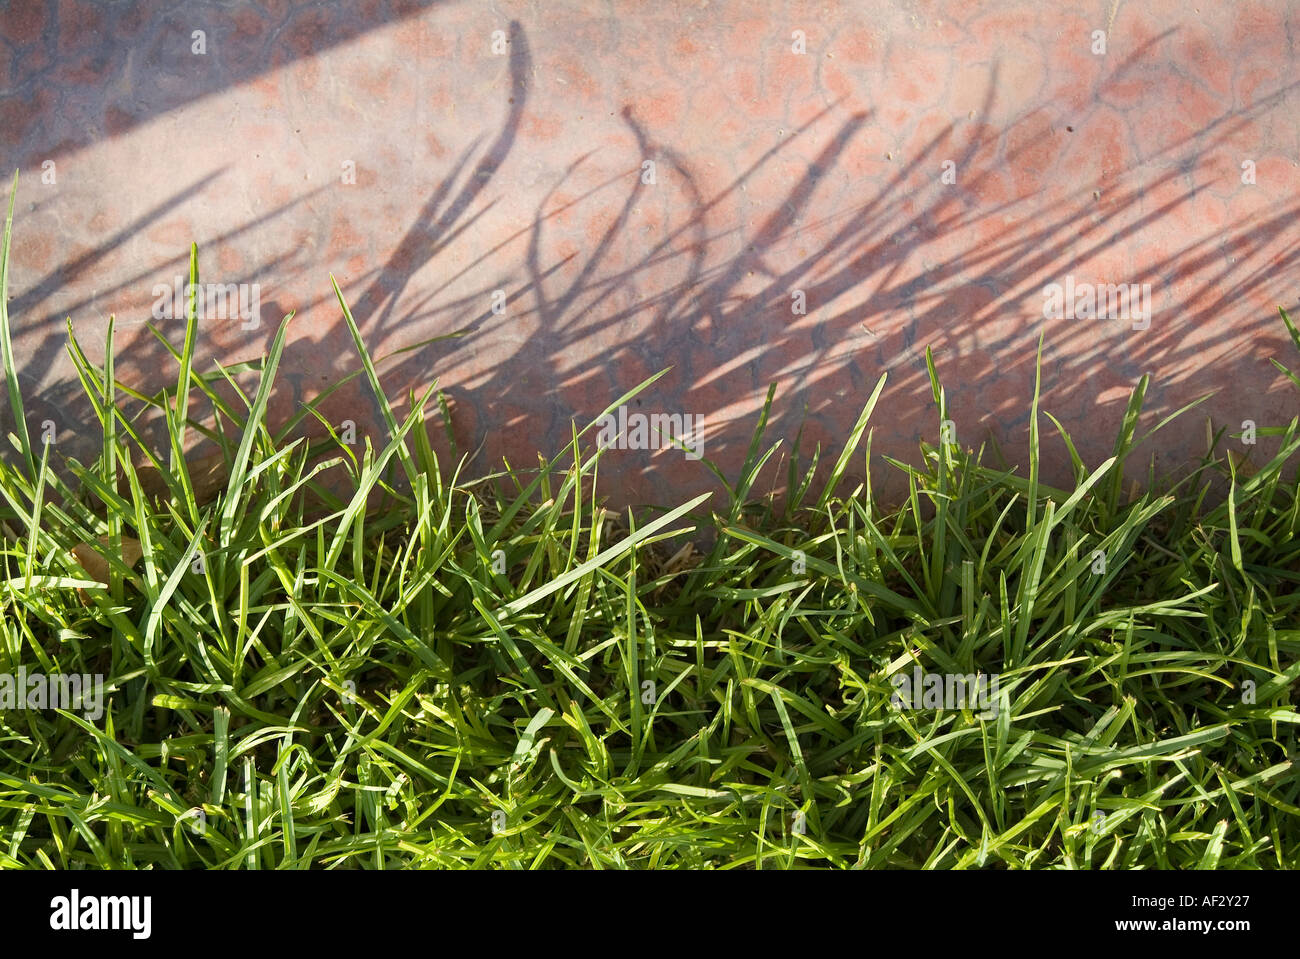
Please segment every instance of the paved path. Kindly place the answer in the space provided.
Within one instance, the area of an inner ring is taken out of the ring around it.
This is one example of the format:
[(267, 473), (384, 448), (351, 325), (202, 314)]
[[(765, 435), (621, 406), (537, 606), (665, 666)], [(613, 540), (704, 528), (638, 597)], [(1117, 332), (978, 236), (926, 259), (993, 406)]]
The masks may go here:
[[(1044, 332), (1044, 400), (1093, 464), (1106, 456), (1134, 381), (1151, 371), (1150, 420), (1212, 390), (1222, 391), (1203, 408), (1220, 428), (1288, 421), (1297, 399), (1268, 359), (1295, 360), (1275, 308), (1298, 303), (1300, 109), (1296, 7), (1289, 3), (1087, 2), (597, 3), (341, 2), (47, 4), (0, 2), (0, 159), (20, 169), (10, 299), (32, 429), (52, 419), (62, 452), (84, 452), (94, 440), (63, 344), (69, 315), (92, 356), (100, 353), (106, 315), (118, 316), (118, 375), (148, 389), (163, 385), (164, 355), (143, 326), (197, 240), (205, 282), (234, 285), (261, 322), (221, 315), (200, 325), (202, 363), (254, 358), (268, 346), (282, 312), (298, 310), (273, 413), (281, 419), (356, 362), (328, 282), (334, 272), (377, 355), (463, 328), (465, 336), (402, 354), (381, 367), (394, 394), (438, 380), (452, 403), (455, 434), (483, 472), (504, 455), (523, 466), (654, 371), (672, 367), (629, 411), (703, 416), (703, 455), (735, 470), (770, 382), (779, 383), (771, 435), (835, 446), (846, 435), (882, 371), (890, 375), (875, 418), (874, 452), (915, 460), (918, 440), (940, 438), (923, 352), (933, 347), (959, 443), (997, 439), (1013, 461), (1024, 457), (1037, 337)], [(620, 449), (608, 453), (601, 484), (615, 502), (675, 499), (711, 487), (709, 473), (679, 451)], [(1206, 418), (1199, 410), (1160, 434), (1149, 448), (1169, 468), (1204, 452)], [(379, 437), (377, 412), (362, 389), (348, 389), (326, 408)], [(1069, 460), (1044, 420), (1056, 480)], [(1100, 319), (1084, 303), (1092, 284), (1104, 286)], [(785, 478), (770, 468), (761, 490)], [(179, 342), (177, 321), (158, 321)]]

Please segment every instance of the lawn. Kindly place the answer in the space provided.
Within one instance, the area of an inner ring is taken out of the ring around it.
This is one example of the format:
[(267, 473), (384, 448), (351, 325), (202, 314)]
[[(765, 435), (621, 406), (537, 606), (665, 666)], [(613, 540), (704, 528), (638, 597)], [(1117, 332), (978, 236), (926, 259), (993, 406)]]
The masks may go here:
[[(12, 697), (0, 713), (0, 865), (12, 868), (1084, 868), (1294, 868), (1300, 855), (1295, 689), (1300, 678), (1298, 420), (1263, 428), (1280, 452), (1243, 467), (1216, 443), (1190, 474), (1125, 488), (1123, 466), (1143, 440), (1145, 379), (1136, 384), (1110, 459), (1086, 465), (1033, 394), (1028, 469), (1005, 471), (950, 443), (923, 446), (913, 466), (869, 453), (883, 378), (834, 458), (765, 444), (761, 417), (744, 467), (718, 495), (633, 514), (602, 508), (594, 423), (538, 468), (470, 475), (465, 458), (439, 459), (429, 438), (440, 397), (433, 387), (397, 418), (342, 293), (338, 304), (358, 348), (357, 373), (379, 397), (390, 435), (350, 445), (313, 405), (288, 424), (268, 422), (267, 409), (291, 318), (282, 323), (266, 357), (236, 369), (196, 369), (193, 309), (173, 355), (176, 387), (145, 397), (114, 377), (111, 321), (102, 368), (89, 363), (69, 324), (68, 346), (103, 433), (95, 462), (67, 461), (25, 421), (6, 311), (12, 196), (0, 269), (0, 344), (15, 430), (0, 470), (0, 673), (45, 678), (46, 709)], [(221, 481), (210, 497), (182, 454), (202, 435), (221, 446)], [(888, 505), (844, 478), (903, 469), (910, 496)], [(1040, 447), (1065, 443), (1075, 466), (1070, 490), (1039, 482)], [(52, 709), (56, 677), (87, 677), (80, 701)], [(142, 411), (164, 418), (168, 444), (152, 449), (140, 429)], [(947, 412), (932, 361), (936, 427)], [(758, 495), (784, 478), (788, 496)]]

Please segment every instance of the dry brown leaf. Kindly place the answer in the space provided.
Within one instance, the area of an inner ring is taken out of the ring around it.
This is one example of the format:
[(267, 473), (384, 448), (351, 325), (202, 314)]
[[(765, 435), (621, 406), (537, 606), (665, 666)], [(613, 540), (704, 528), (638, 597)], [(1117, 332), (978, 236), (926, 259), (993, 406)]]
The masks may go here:
[(1248, 460), (1248, 454), (1242, 455), (1230, 449), (1227, 451), (1236, 473), (1245, 478), (1249, 478), (1253, 476), (1258, 472), (1258, 468)]
[[(90, 576), (97, 581), (108, 585), (110, 568), (102, 552), (84, 541), (71, 550), (74, 557)], [(121, 536), (121, 558), (126, 567), (132, 567), (143, 555), (139, 541), (127, 536)], [(100, 536), (99, 543), (106, 549), (110, 548), (109, 536)]]

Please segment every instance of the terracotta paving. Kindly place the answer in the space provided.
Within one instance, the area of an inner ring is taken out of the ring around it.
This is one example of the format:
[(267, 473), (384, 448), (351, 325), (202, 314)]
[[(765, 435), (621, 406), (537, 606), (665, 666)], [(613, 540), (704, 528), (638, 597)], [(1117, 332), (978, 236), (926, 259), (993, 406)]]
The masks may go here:
[[(1207, 415), (1217, 429), (1285, 422), (1297, 413), (1296, 396), (1269, 358), (1298, 362), (1276, 310), (1298, 308), (1300, 110), (1297, 6), (1286, 2), (875, 2), (438, 3), (430, 2), (0, 2), (0, 160), (20, 173), (9, 301), (31, 429), (53, 420), (61, 453), (87, 456), (95, 441), (65, 344), (69, 316), (92, 359), (101, 356), (106, 317), (116, 315), (118, 376), (148, 391), (174, 381), (165, 352), (145, 327), (197, 242), (203, 281), (236, 293), (199, 325), (201, 367), (255, 358), (269, 346), (282, 314), (297, 310), (272, 415), (281, 421), (357, 362), (328, 279), (333, 272), (377, 357), (455, 330), (465, 335), (398, 354), (380, 366), (392, 395), (438, 383), (451, 403), (454, 435), (481, 474), (502, 461), (531, 466), (628, 389), (671, 366), (628, 412), (703, 416), (702, 455), (735, 473), (771, 382), (778, 383), (769, 437), (823, 444), (824, 461), (844, 439), (882, 372), (890, 375), (873, 420), (877, 486), (899, 489), (881, 454), (915, 461), (919, 441), (938, 442), (941, 424), (926, 373), (925, 348), (932, 347), (958, 443), (998, 442), (1011, 463), (1024, 461), (1038, 336), (1043, 335), (1043, 400), (1093, 465), (1107, 455), (1133, 384), (1151, 372), (1147, 425), (1204, 393), (1219, 392), (1143, 447), (1166, 470), (1203, 453)], [(609, 449), (600, 484), (613, 503), (663, 502), (715, 487), (708, 470), (678, 449)], [(355, 381), (324, 407), (383, 445), (378, 409)], [(1050, 478), (1064, 479), (1067, 451), (1044, 419)], [(759, 491), (784, 484), (785, 465), (767, 469)], [(160, 318), (156, 325), (179, 345), (181, 320)]]

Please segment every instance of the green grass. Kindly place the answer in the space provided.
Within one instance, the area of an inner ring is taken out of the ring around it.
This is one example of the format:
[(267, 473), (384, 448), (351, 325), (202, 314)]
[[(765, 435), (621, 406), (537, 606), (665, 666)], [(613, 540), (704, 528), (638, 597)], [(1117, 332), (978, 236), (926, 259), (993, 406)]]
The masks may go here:
[[(110, 321), (103, 369), (88, 363), (69, 326), (69, 348), (104, 434), (98, 461), (51, 469), (52, 448), (27, 432), (1, 288), (0, 340), (18, 456), (0, 466), (0, 672), (101, 673), (109, 690), (105, 715), (91, 722), (78, 711), (23, 709), (0, 712), (0, 863), (10, 868), (882, 868), (1292, 868), (1300, 845), (1300, 779), (1295, 773), (1300, 624), (1296, 421), (1274, 431), (1282, 451), (1247, 475), (1213, 454), (1180, 483), (1127, 498), (1121, 468), (1136, 445), (1144, 382), (1137, 385), (1112, 458), (1091, 470), (1075, 457), (1075, 488), (1055, 490), (1038, 479), (1039, 444), (1069, 442), (1061, 429), (1042, 436), (1035, 394), (1029, 477), (985, 467), (981, 455), (946, 445), (922, 447), (921, 468), (904, 465), (910, 496), (893, 509), (841, 481), (871, 464), (869, 426), (879, 387), (832, 467), (787, 456), (789, 497), (780, 503), (752, 493), (783, 462), (758, 425), (746, 465), (723, 502), (694, 500), (644, 516), (610, 514), (591, 498), (600, 460), (590, 426), (541, 468), (468, 481), (463, 464), (440, 463), (428, 440), (430, 389), (398, 420), (341, 294), (338, 299), (392, 434), (380, 444), (348, 447), (315, 408), (287, 426), (265, 420), (288, 318), (261, 363), (197, 371), (193, 309), (178, 349), (176, 388), (147, 398), (114, 379)], [(971, 709), (900, 710), (891, 705), (891, 677), (918, 664), (930, 672), (999, 674), (1004, 701), (993, 719)], [(203, 434), (222, 447), (229, 481), (215, 499), (200, 502), (184, 456), (188, 436)], [(139, 411), (166, 417), (169, 448), (150, 450), (140, 438)], [(148, 459), (164, 478), (164, 496), (148, 494), (135, 465)], [(717, 533), (703, 554), (681, 550), (698, 524)], [(70, 552), (75, 546), (103, 557), (102, 583)], [(295, 425), (321, 420), (325, 440), (289, 439)], [(203, 396), (218, 411), (215, 425), (191, 416)], [(934, 368), (936, 437), (947, 407)]]

